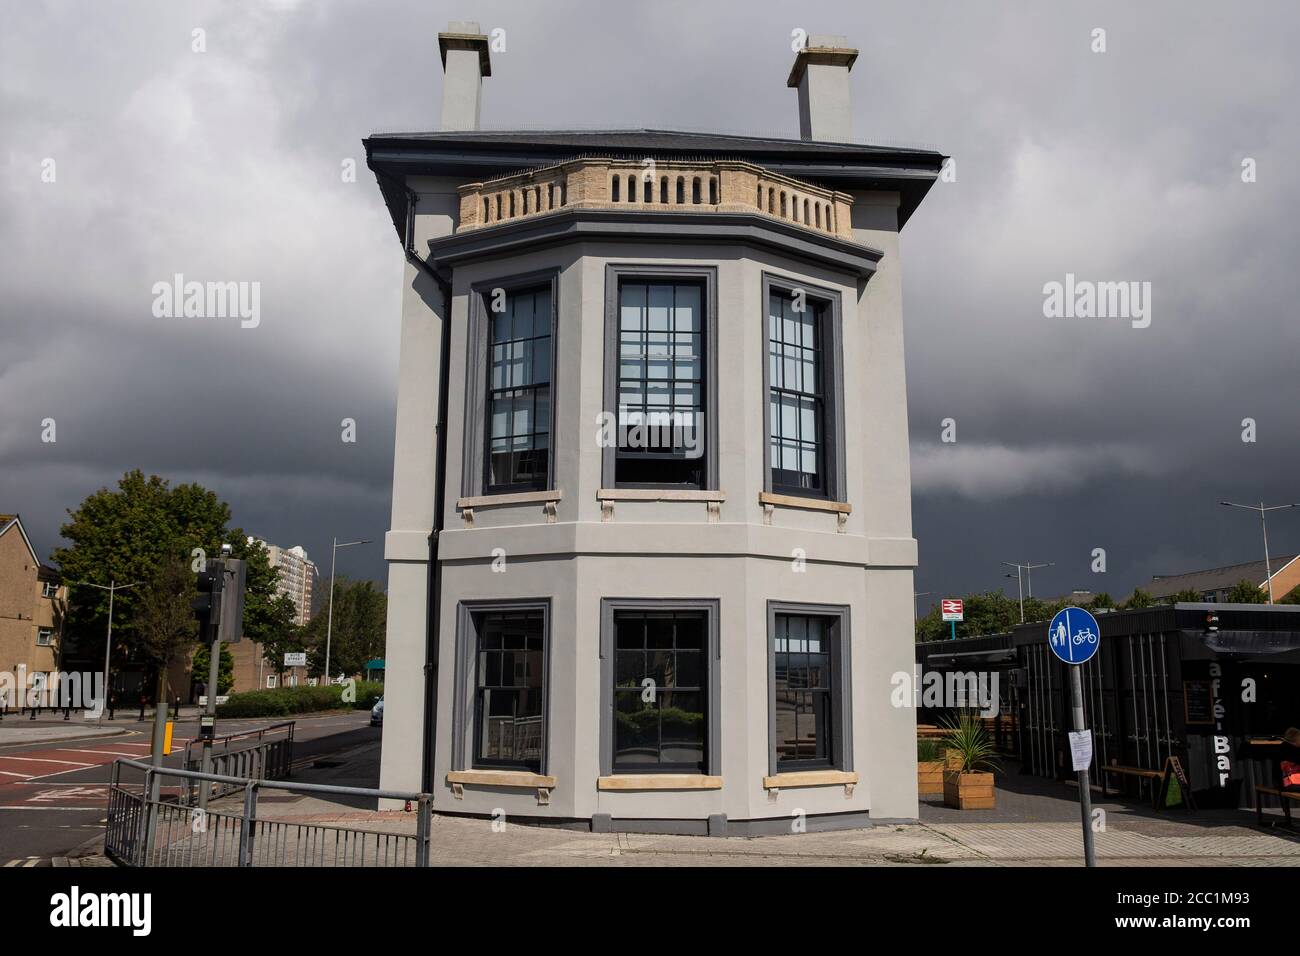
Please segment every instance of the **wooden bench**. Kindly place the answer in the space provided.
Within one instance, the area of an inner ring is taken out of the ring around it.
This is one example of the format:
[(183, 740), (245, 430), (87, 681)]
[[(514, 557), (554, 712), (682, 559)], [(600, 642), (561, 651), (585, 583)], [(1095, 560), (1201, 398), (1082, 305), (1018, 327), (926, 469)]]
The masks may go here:
[(1284, 814), (1285, 825), (1288, 829), (1292, 828), (1290, 805), (1291, 801), (1300, 802), (1300, 792), (1279, 790), (1279, 788), (1257, 785), (1255, 789), (1255, 804), (1258, 825), (1263, 826), (1262, 803), (1261, 799), (1262, 795), (1270, 795), (1278, 798)]
[[(1150, 769), (1114, 764), (1101, 766), (1102, 775), (1101, 782), (1103, 796), (1110, 796), (1107, 787), (1107, 774), (1113, 774), (1123, 776), (1130, 776), (1139, 779), (1139, 795), (1142, 780), (1150, 781), (1153, 809), (1159, 810), (1157, 797), (1160, 789), (1155, 784), (1162, 779), (1162, 772)], [(1120, 793), (1117, 788), (1116, 793)]]

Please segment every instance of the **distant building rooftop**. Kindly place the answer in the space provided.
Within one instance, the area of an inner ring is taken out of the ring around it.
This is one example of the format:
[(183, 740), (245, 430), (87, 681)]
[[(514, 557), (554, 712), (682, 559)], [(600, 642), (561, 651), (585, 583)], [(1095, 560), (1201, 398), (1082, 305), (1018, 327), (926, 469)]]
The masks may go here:
[[(1210, 592), (1228, 591), (1244, 579), (1261, 588), (1267, 584), (1268, 574), (1264, 560), (1260, 560), (1221, 567), (1169, 575), (1158, 575), (1141, 588), (1152, 596), (1157, 598), (1169, 596), (1183, 591)], [(1269, 559), (1276, 590), (1280, 583), (1277, 579), (1285, 573), (1284, 580), (1288, 580), (1295, 571), (1300, 569), (1290, 567), (1300, 555), (1273, 556)], [(1279, 598), (1286, 592), (1274, 594)]]

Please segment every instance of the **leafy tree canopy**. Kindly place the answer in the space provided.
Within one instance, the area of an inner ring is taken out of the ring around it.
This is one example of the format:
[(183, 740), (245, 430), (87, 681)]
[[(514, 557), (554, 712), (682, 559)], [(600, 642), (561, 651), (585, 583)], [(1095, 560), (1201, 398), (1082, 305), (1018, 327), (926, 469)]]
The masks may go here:
[[(68, 634), (75, 643), (101, 640), (107, 625), (109, 594), (103, 589), (77, 585), (78, 581), (102, 585), (136, 583), (135, 587), (115, 592), (113, 626), (115, 656), (158, 662), (158, 631), (146, 638), (147, 623), (167, 601), (150, 593), (160, 586), (161, 569), (179, 564), (188, 576), (189, 590), (193, 590), (195, 549), (201, 549), (206, 559), (220, 558), (222, 543), (230, 543), (233, 556), (246, 560), (244, 637), (264, 643), (292, 627), (292, 604), (276, 592), (277, 570), (269, 565), (265, 545), (248, 539), (242, 528), (230, 528), (231, 507), (199, 483), (170, 484), (167, 479), (135, 469), (123, 475), (115, 489), (103, 488), (90, 494), (69, 516), (60, 533), (69, 543), (51, 554), (69, 585)], [(161, 585), (168, 591), (174, 582)]]
[(1262, 589), (1256, 584), (1243, 578), (1226, 594), (1226, 603), (1268, 604), (1267, 590)]
[[(369, 659), (384, 657), (386, 618), (386, 596), (371, 581), (352, 581), (339, 576), (334, 584), (332, 633), (328, 642), (331, 675), (355, 675), (360, 673)], [(324, 675), (329, 614), (327, 606), (302, 629), (301, 639), (309, 654), (309, 667), (312, 674)]]

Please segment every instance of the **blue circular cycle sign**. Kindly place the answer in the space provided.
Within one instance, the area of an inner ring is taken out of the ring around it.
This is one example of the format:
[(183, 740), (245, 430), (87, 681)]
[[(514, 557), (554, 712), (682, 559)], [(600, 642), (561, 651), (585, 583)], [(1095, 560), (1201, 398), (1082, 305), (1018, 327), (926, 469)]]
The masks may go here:
[(1048, 637), (1051, 650), (1059, 659), (1068, 664), (1081, 664), (1090, 659), (1098, 650), (1100, 643), (1099, 625), (1091, 613), (1078, 607), (1071, 606), (1063, 609), (1054, 616), (1050, 624)]

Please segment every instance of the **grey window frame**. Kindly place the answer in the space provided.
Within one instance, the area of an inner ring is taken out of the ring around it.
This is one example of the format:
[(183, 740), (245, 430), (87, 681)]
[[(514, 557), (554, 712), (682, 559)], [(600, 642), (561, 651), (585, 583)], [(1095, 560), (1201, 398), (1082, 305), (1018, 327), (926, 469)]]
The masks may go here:
[[(706, 739), (706, 775), (721, 775), (721, 676), (720, 653), (720, 600), (715, 598), (608, 598), (601, 599), (600, 616), (600, 704), (599, 763), (601, 776), (613, 774), (614, 721), (614, 701), (613, 684), (615, 676), (614, 644), (614, 615), (621, 611), (704, 611), (706, 615)], [(662, 773), (651, 765), (644, 771), (620, 770), (620, 774)]]
[(541, 611), (543, 623), (543, 660), (542, 713), (543, 718), (540, 775), (548, 774), (551, 688), (552, 675), (551, 598), (519, 598), (515, 599), (460, 600), (457, 605), (455, 656), (453, 675), (451, 746), (451, 767), (452, 771), (478, 769), (503, 769), (498, 765), (473, 766), (477, 677), (477, 655), (478, 637), (475, 614), (495, 612)]
[(557, 358), (559, 350), (559, 278), (561, 270), (558, 266), (474, 283), (470, 289), (467, 327), (465, 412), (463, 434), (462, 475), (462, 496), (469, 497), (491, 494), (510, 494), (508, 490), (488, 492), (486, 461), (488, 423), (486, 419), (487, 377), (490, 318), (490, 306), (487, 300), (495, 289), (503, 289), (507, 293), (550, 283), (551, 293), (550, 448), (549, 447), (547, 477), (544, 490), (554, 490), (557, 440)]
[(825, 446), (825, 490), (819, 493), (781, 488), (781, 494), (843, 503), (847, 501), (847, 485), (845, 465), (844, 378), (841, 294), (836, 290), (765, 271), (762, 275), (762, 311), (761, 318), (763, 431), (762, 442), (764, 460), (763, 491), (774, 492), (771, 441), (772, 425), (770, 403), (771, 383), (770, 362), (769, 302), (773, 290), (792, 294), (797, 289), (804, 290), (807, 300), (814, 300), (825, 306), (822, 318), (824, 415), (823, 431)]
[[(38, 627), (37, 632), (36, 644), (43, 647), (48, 646), (52, 646), (53, 642), (54, 632), (54, 628)], [(42, 633), (48, 634), (48, 639), (44, 641), (41, 640)]]
[[(704, 474), (701, 490), (719, 491), (718, 454), (719, 387), (718, 382), (718, 270), (716, 266), (671, 265), (631, 263), (608, 263), (606, 269), (604, 345), (603, 411), (617, 415), (619, 320), (619, 290), (621, 282), (641, 278), (654, 282), (681, 280), (685, 282), (704, 282), (702, 302), (706, 314), (703, 326), (705, 355), (704, 412), (706, 435)], [(602, 448), (602, 488), (615, 488), (617, 450), (616, 446)], [(674, 489), (681, 485), (666, 483), (655, 487)], [(639, 483), (635, 487), (648, 487)]]
[(818, 616), (836, 619), (836, 641), (831, 657), (832, 677), (832, 736), (831, 769), (847, 772), (853, 771), (853, 738), (851, 627), (849, 606), (769, 600), (767, 604), (767, 622), (765, 636), (767, 649), (768, 701), (769, 775), (777, 776), (779, 761), (777, 746), (776, 719), (775, 624), (777, 615)]

